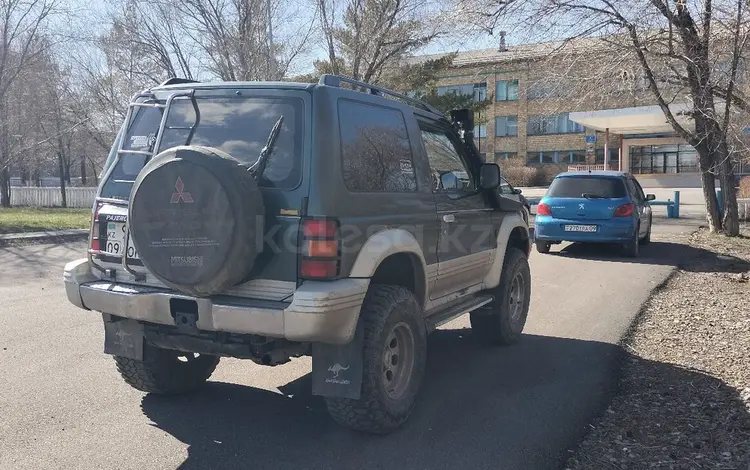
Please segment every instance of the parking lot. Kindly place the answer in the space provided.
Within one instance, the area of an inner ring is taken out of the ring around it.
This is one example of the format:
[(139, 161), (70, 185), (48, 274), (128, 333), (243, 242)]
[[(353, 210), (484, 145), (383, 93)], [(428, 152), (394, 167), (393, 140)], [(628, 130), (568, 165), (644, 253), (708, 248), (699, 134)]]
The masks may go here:
[(103, 330), (98, 314), (77, 309), (67, 302), (61, 284), (62, 265), (84, 253), (84, 244), (18, 246), (0, 247), (0, 415), (0, 469), (85, 468), (281, 468), (285, 469), (362, 468), (434, 469), (439, 468), (548, 468), (560, 463), (581, 436), (592, 417), (601, 412), (613, 390), (619, 341), (653, 288), (665, 280), (684, 252), (682, 247), (670, 241), (675, 234), (692, 232), (698, 221), (656, 218), (652, 242), (636, 260), (628, 260), (609, 248), (555, 247), (550, 255), (531, 254), (532, 302), (524, 338), (514, 347), (491, 349), (472, 340), (466, 315), (444, 326), (430, 338), (427, 378), (415, 414), (404, 428), (384, 438), (355, 434), (331, 422), (321, 398), (310, 395), (310, 359), (303, 358), (275, 368), (259, 367), (248, 361), (223, 360), (207, 387), (196, 394), (175, 399), (144, 396), (121, 381), (111, 358), (102, 354)]

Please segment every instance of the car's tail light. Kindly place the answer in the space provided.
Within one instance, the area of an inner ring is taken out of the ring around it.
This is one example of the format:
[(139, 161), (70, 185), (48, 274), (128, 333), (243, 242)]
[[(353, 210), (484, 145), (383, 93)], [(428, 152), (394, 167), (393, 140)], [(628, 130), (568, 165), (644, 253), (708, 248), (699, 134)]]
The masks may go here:
[(627, 203), (616, 208), (615, 212), (614, 213), (614, 217), (623, 217), (632, 216), (634, 211), (634, 207), (632, 203)]
[(537, 215), (546, 216), (550, 216), (551, 214), (551, 210), (550, 206), (544, 203), (541, 203), (537, 205)]
[(340, 264), (340, 249), (339, 222), (334, 219), (305, 219), (302, 223), (303, 241), (302, 245), (303, 249), (300, 265), (300, 277), (306, 279), (331, 279), (338, 276)]
[(97, 204), (93, 214), (91, 223), (93, 228), (90, 241), (90, 252), (93, 254), (97, 254), (101, 251), (100, 244), (100, 235), (99, 212), (101, 208), (101, 205)]

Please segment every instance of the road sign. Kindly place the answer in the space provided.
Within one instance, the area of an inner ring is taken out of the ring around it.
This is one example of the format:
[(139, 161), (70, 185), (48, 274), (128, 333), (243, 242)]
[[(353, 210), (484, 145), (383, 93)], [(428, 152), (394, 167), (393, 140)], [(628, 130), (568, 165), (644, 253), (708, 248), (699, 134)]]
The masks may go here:
[(587, 144), (591, 144), (595, 143), (597, 139), (595, 134), (591, 135), (586, 135), (585, 137), (585, 141)]

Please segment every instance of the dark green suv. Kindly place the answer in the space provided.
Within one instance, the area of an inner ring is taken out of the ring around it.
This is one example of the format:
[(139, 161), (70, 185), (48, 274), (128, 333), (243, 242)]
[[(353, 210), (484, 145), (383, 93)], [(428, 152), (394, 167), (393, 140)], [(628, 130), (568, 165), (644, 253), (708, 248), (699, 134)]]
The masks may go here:
[(81, 308), (103, 313), (106, 353), (113, 355), (124, 380), (141, 391), (164, 394), (184, 393), (205, 384), (222, 356), (248, 359), (271, 367), (303, 355), (312, 355), (313, 393), (324, 396), (332, 417), (348, 427), (373, 432), (388, 432), (408, 420), (425, 371), (427, 334), (446, 321), (470, 311), (474, 335), (491, 343), (512, 343), (519, 338), (525, 323), (530, 300), (529, 231), (522, 204), (500, 191), (498, 165), (483, 163), (473, 141), (473, 115), (468, 111), (454, 111), (450, 120), (430, 105), (375, 86), (336, 76), (324, 76), (319, 83), (199, 83), (174, 79), (135, 96), (107, 162), (94, 207), (88, 257), (67, 264), (64, 277), (68, 300)]

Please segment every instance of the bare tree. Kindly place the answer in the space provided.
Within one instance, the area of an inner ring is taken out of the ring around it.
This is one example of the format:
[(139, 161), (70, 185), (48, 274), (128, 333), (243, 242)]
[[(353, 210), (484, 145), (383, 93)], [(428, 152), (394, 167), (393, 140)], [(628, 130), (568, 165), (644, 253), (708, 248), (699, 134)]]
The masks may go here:
[(355, 79), (369, 82), (378, 80), (385, 69), (395, 65), (404, 57), (417, 51), (427, 45), (447, 31), (447, 24), (441, 21), (429, 0), (346, 0), (342, 6), (331, 0), (317, 0), (318, 9), (328, 54), (328, 67), (334, 73), (345, 73)]
[(7, 208), (10, 204), (10, 165), (17, 156), (14, 147), (21, 144), (14, 140), (10, 131), (13, 121), (9, 108), (9, 92), (24, 70), (41, 54), (49, 47), (49, 42), (40, 40), (48, 27), (48, 21), (57, 7), (56, 0), (0, 0), (0, 205)]
[[(459, 6), (470, 15), (473, 22), (491, 30), (500, 23), (512, 21), (535, 35), (549, 38), (561, 31), (567, 39), (554, 46), (549, 55), (560, 63), (568, 63), (567, 70), (589, 75), (584, 83), (589, 91), (603, 95), (619, 84), (621, 93), (623, 72), (642, 85), (651, 102), (656, 101), (673, 130), (697, 150), (709, 226), (713, 230), (734, 236), (739, 233), (734, 177), (729, 142), (732, 138), (729, 133), (738, 108), (750, 110), (747, 101), (737, 88), (747, 50), (748, 20), (745, 0), (678, 0), (673, 3), (668, 0), (628, 0), (620, 3), (607, 0), (495, 0), (480, 3), (473, 0), (459, 0)], [(716, 176), (724, 194), (723, 221), (720, 216), (714, 192)], [(642, 98), (641, 90), (632, 89), (634, 102)], [(570, 52), (573, 44), (584, 44), (582, 50)], [(587, 62), (584, 73), (580, 68), (582, 62)], [(578, 57), (576, 66), (568, 59)], [(690, 124), (685, 123), (684, 116), (690, 117)]]

